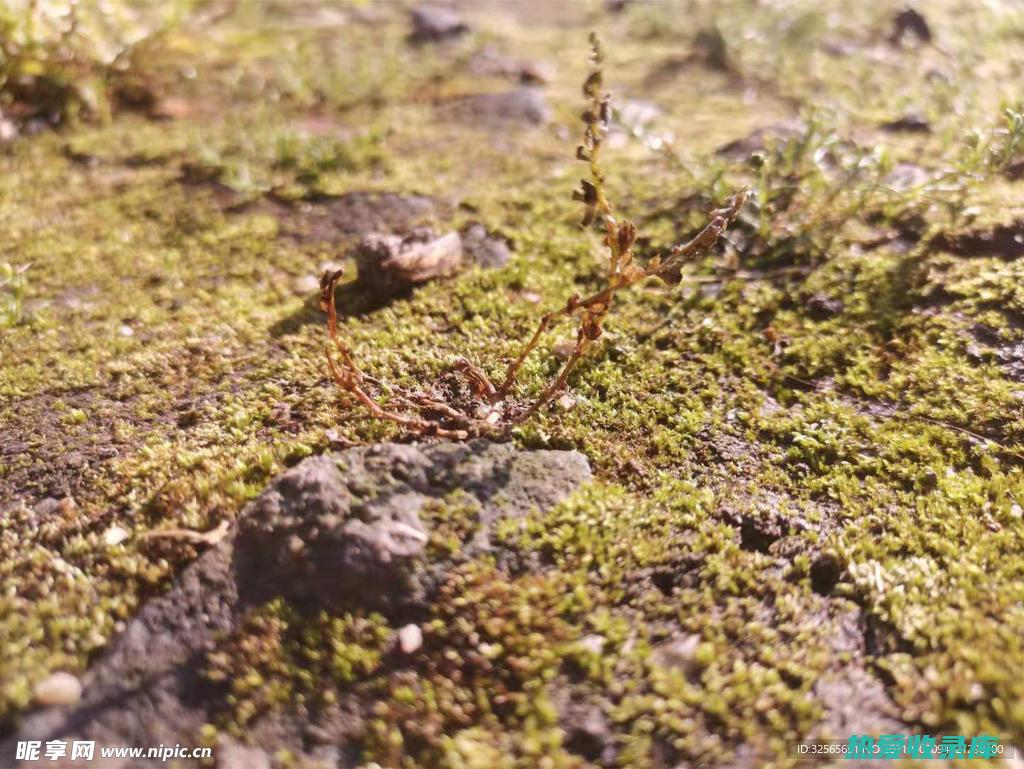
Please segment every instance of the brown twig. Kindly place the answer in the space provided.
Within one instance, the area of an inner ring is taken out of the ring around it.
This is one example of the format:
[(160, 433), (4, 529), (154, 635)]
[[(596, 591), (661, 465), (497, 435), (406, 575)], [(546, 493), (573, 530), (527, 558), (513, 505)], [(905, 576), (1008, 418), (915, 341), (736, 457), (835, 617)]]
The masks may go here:
[(645, 266), (636, 264), (633, 248), (637, 235), (636, 226), (629, 220), (617, 221), (604, 189), (604, 175), (599, 162), (600, 151), (607, 131), (611, 112), (609, 95), (603, 92), (603, 52), (598, 37), (591, 33), (591, 70), (582, 87), (589, 104), (582, 117), (586, 125), (582, 144), (577, 149), (577, 158), (589, 164), (590, 180), (582, 180), (573, 197), (586, 206), (582, 223), (585, 228), (597, 220), (605, 231), (604, 243), (609, 249), (607, 286), (584, 300), (575, 295), (559, 310), (544, 315), (533, 335), (507, 369), (505, 378), (493, 397), (495, 401), (507, 396), (524, 362), (554, 321), (582, 311), (575, 345), (568, 359), (554, 381), (544, 390), (539, 399), (514, 421), (524, 421), (546, 405), (566, 384), (568, 377), (588, 349), (603, 333), (603, 324), (612, 307), (615, 293), (645, 278), (656, 277), (672, 285), (680, 283), (682, 265), (714, 246), (745, 203), (748, 193), (744, 188), (731, 197), (724, 208), (713, 211), (709, 223), (693, 239), (672, 249), (666, 261), (656, 257)]
[[(351, 351), (338, 336), (334, 289), (343, 272), (326, 272), (321, 281), (321, 305), (328, 315), (328, 334), (338, 352), (339, 362), (327, 351), (329, 371), (340, 388), (354, 395), (374, 417), (390, 421), (418, 434), (460, 439), (493, 431), (497, 427), (522, 422), (538, 412), (567, 385), (569, 376), (604, 330), (603, 325), (611, 309), (616, 293), (644, 279), (654, 277), (674, 286), (681, 281), (681, 266), (713, 247), (736, 217), (748, 197), (746, 188), (732, 195), (723, 208), (712, 211), (707, 225), (691, 240), (672, 249), (664, 260), (657, 256), (641, 267), (636, 261), (633, 249), (638, 232), (630, 220), (617, 221), (604, 189), (604, 175), (599, 162), (600, 151), (610, 126), (611, 96), (603, 92), (603, 53), (598, 36), (591, 34), (591, 70), (582, 88), (589, 105), (582, 118), (586, 124), (582, 144), (577, 149), (576, 158), (589, 164), (590, 175), (572, 195), (584, 205), (583, 227), (598, 223), (603, 230), (608, 259), (605, 286), (588, 297), (571, 296), (563, 307), (542, 316), (533, 334), (507, 368), (501, 384), (496, 386), (483, 370), (460, 356), (453, 366), (463, 376), (478, 402), (479, 409), (471, 415), (424, 393), (397, 392), (393, 398), (411, 413), (400, 413), (383, 406), (363, 387), (366, 380), (378, 385), (359, 370)], [(579, 317), (574, 348), (557, 375), (526, 410), (510, 409), (510, 394), (523, 364), (553, 324), (564, 317)]]
[(337, 316), (335, 298), (335, 287), (343, 274), (343, 270), (326, 271), (321, 279), (320, 307), (328, 313), (328, 334), (339, 354), (340, 364), (335, 361), (328, 349), (326, 356), (329, 370), (335, 382), (342, 390), (352, 393), (369, 412), (373, 417), (393, 422), (416, 433), (463, 440), (470, 434), (464, 429), (448, 429), (436, 421), (390, 411), (375, 400), (363, 387), (364, 376), (356, 364), (350, 348), (342, 341), (337, 332)]

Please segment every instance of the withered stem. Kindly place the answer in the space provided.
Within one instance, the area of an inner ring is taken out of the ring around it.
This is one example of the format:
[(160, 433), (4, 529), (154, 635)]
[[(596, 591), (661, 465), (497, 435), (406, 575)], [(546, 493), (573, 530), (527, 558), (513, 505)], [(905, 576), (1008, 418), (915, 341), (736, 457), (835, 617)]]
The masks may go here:
[(493, 431), (498, 421), (509, 425), (527, 420), (549, 403), (567, 385), (570, 374), (604, 331), (603, 325), (611, 310), (616, 293), (646, 278), (656, 277), (671, 285), (680, 283), (682, 265), (712, 248), (737, 216), (748, 196), (746, 188), (732, 195), (723, 208), (711, 212), (708, 224), (691, 240), (672, 249), (664, 260), (657, 256), (642, 267), (635, 262), (633, 247), (638, 232), (630, 220), (617, 221), (604, 189), (604, 175), (598, 160), (611, 115), (610, 96), (602, 92), (602, 52), (599, 39), (591, 34), (591, 69), (583, 88), (589, 107), (584, 114), (585, 130), (582, 144), (577, 150), (577, 157), (589, 164), (590, 180), (583, 180), (574, 197), (585, 205), (584, 228), (599, 220), (609, 257), (605, 286), (584, 299), (573, 294), (561, 308), (544, 314), (529, 340), (509, 364), (501, 384), (497, 387), (482, 369), (460, 356), (453, 366), (463, 375), (477, 399), (492, 406), (508, 402), (509, 394), (524, 363), (553, 324), (562, 318), (578, 316), (575, 346), (559, 372), (525, 411), (511, 417), (508, 407), (492, 409), (486, 420), (467, 414), (424, 393), (398, 392), (392, 397), (405, 408), (421, 415), (394, 412), (383, 406), (362, 386), (365, 381), (381, 386), (378, 381), (364, 375), (356, 365), (352, 352), (338, 336), (334, 291), (342, 271), (326, 272), (321, 281), (321, 305), (328, 315), (328, 334), (338, 352), (340, 364), (327, 352), (328, 367), (338, 387), (353, 394), (375, 418), (388, 420), (416, 433), (458, 439)]

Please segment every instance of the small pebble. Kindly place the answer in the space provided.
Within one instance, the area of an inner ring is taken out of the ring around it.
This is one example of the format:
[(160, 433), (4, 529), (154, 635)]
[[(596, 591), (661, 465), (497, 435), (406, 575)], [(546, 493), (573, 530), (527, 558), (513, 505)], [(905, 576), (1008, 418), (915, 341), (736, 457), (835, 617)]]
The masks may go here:
[(111, 547), (120, 544), (130, 537), (130, 535), (128, 531), (122, 527), (115, 525), (106, 530), (103, 536), (103, 540), (106, 545)]
[(69, 673), (60, 671), (52, 674), (38, 683), (35, 688), (34, 693), (35, 701), (39, 704), (45, 706), (68, 705), (76, 703), (81, 698), (82, 690), (82, 685), (77, 677)]
[(498, 268), (507, 263), (511, 255), (507, 242), (502, 237), (491, 235), (481, 224), (472, 224), (463, 231), (461, 235), (463, 249), (466, 256), (474, 263), (486, 268)]
[(18, 131), (16, 125), (11, 121), (4, 119), (1, 112), (0, 115), (0, 143), (11, 141), (18, 136)]
[(658, 664), (664, 667), (680, 669), (686, 672), (692, 670), (695, 662), (697, 650), (701, 642), (701, 636), (692, 634), (673, 639), (661, 645), (654, 650), (653, 657)]
[(575, 347), (575, 341), (571, 339), (560, 339), (553, 344), (551, 350), (552, 354), (558, 359), (562, 361), (566, 361), (570, 358)]
[(261, 748), (244, 745), (226, 736), (222, 736), (218, 739), (216, 753), (216, 766), (220, 769), (234, 769), (238, 767), (245, 767), (249, 769), (271, 769), (272, 763), (270, 755)]
[(826, 320), (835, 316), (843, 312), (844, 308), (844, 304), (842, 300), (838, 298), (831, 297), (823, 293), (817, 293), (808, 299), (805, 306), (808, 316), (815, 320)]
[(132, 328), (126, 325), (121, 325), (118, 330), (119, 335), (126, 338), (132, 337), (135, 334)]
[(295, 294), (300, 295), (314, 294), (319, 291), (320, 282), (318, 277), (314, 275), (309, 274), (299, 277), (293, 282), (292, 289)]
[(409, 624), (398, 630), (398, 644), (399, 648), (403, 654), (413, 654), (421, 648), (423, 641), (423, 637), (422, 632), (419, 626), (415, 624)]
[(412, 41), (417, 43), (434, 42), (457, 37), (469, 31), (469, 27), (455, 11), (443, 7), (424, 5), (413, 9), (410, 14), (413, 28), (411, 36)]
[(283, 424), (289, 421), (291, 417), (291, 407), (287, 402), (279, 401), (272, 406), (269, 417), (272, 422), (279, 424)]

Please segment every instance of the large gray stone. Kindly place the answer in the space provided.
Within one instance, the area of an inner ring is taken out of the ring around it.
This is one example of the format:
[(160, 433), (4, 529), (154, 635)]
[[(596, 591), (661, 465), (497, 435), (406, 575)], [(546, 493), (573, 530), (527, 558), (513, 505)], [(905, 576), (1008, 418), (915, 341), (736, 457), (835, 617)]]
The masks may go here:
[(411, 40), (416, 43), (437, 42), (458, 37), (469, 31), (469, 27), (463, 20), (460, 15), (450, 8), (434, 5), (422, 5), (412, 9), (409, 14), (412, 25)]
[[(214, 692), (199, 674), (207, 654), (216, 649), (220, 639), (238, 628), (250, 607), (282, 594), (301, 608), (371, 608), (395, 617), (396, 629), (405, 623), (402, 612), (425, 610), (433, 591), (454, 563), (448, 559), (430, 560), (426, 546), (429, 533), (421, 513), (427, 504), (455, 492), (476, 509), (478, 526), (462, 545), (460, 559), (492, 550), (490, 533), (498, 520), (553, 506), (591, 476), (586, 458), (575, 451), (518, 451), (513, 445), (478, 441), (460, 444), (409, 445), (380, 444), (307, 459), (274, 480), (240, 515), (236, 532), (185, 570), (169, 593), (150, 601), (131, 622), (112, 648), (83, 678), (84, 692), (78, 705), (43, 709), (27, 717), (14, 737), (0, 745), (0, 755), (15, 755), (15, 740), (88, 739), (103, 745), (195, 744), (198, 731), (210, 718)], [(275, 749), (287, 748), (302, 756), (305, 722), (287, 719), (265, 727)], [(158, 761), (135, 761), (131, 767), (165, 766)], [(96, 767), (127, 765), (99, 761), (97, 750)], [(260, 725), (255, 725), (252, 740), (259, 744)]]
[(354, 606), (391, 611), (422, 602), (446, 564), (426, 561), (425, 554), (429, 533), (419, 515), (424, 505), (459, 489), (479, 506), (480, 530), (463, 546), (465, 556), (490, 547), (489, 531), (496, 519), (552, 506), (590, 476), (586, 459), (577, 452), (547, 451), (522, 452), (510, 445), (476, 441), (464, 444), (449, 443), (427, 446), (388, 444), (352, 449), (338, 454), (310, 458), (280, 476), (242, 515), (234, 543), (233, 561), (241, 599), (255, 601), (280, 593), (301, 602), (329, 606)]
[(543, 125), (551, 121), (552, 113), (541, 88), (523, 87), (510, 91), (470, 95), (455, 100), (450, 106), (453, 116), (465, 122), (491, 128), (492, 129), (513, 124), (530, 125)]

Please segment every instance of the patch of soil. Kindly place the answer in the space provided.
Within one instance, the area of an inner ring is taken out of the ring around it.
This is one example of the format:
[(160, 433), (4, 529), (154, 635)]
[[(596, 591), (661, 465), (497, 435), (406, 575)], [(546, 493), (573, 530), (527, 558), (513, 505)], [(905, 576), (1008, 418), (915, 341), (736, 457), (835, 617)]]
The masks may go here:
[(497, 93), (478, 94), (456, 98), (439, 106), (442, 115), (458, 121), (474, 125), (482, 124), (489, 127), (498, 127), (511, 123), (529, 126), (539, 126), (548, 123), (551, 119), (552, 114), (542, 90), (534, 87), (524, 87), (515, 90)]
[(860, 610), (838, 611), (827, 624), (833, 650), (838, 653), (847, 653), (853, 657), (850, 663), (823, 675), (814, 685), (814, 693), (825, 709), (825, 716), (816, 730), (816, 738), (842, 739), (852, 734), (876, 734), (905, 732), (909, 727), (900, 720), (898, 709), (889, 695), (883, 682), (869, 670), (865, 656), (870, 653), (865, 640), (867, 623)]
[(275, 217), (280, 224), (281, 235), (303, 243), (331, 243), (347, 241), (375, 232), (406, 234), (418, 226), (431, 224), (450, 214), (449, 207), (429, 197), (388, 192), (354, 191), (338, 195), (317, 195), (298, 200), (281, 198), (271, 193), (252, 200), (217, 180), (216, 171), (187, 163), (182, 166), (181, 184), (208, 190), (216, 207), (228, 213), (263, 213)]
[[(31, 507), (43, 500), (69, 497), (80, 502), (96, 497), (102, 480), (117, 476), (116, 461), (137, 451), (140, 440), (136, 435), (119, 436), (117, 424), (127, 425), (132, 433), (138, 429), (182, 434), (204, 417), (204, 405), (214, 403), (249, 373), (253, 364), (240, 363), (226, 372), (218, 363), (217, 353), (203, 344), (181, 350), (173, 373), (159, 368), (138, 375), (161, 377), (161, 385), (170, 397), (156, 407), (151, 406), (140, 416), (138, 398), (131, 386), (123, 387), (116, 378), (105, 387), (55, 388), (21, 401), (17, 408), (0, 412), (0, 459), (6, 471), (0, 477), (0, 501), (6, 503), (20, 500)], [(199, 393), (202, 388), (216, 383), (217, 392)], [(284, 354), (274, 347), (265, 354), (272, 356)], [(85, 415), (80, 423), (75, 417), (75, 410)]]
[(1009, 379), (1018, 382), (1024, 382), (1024, 339), (1019, 338), (1014, 341), (1006, 340), (994, 329), (983, 324), (977, 323), (970, 330), (972, 341), (968, 346), (967, 356), (979, 361), (990, 359), (997, 363)]
[(762, 151), (772, 144), (788, 142), (798, 137), (803, 129), (797, 122), (778, 123), (756, 129), (747, 135), (723, 145), (716, 150), (717, 154), (725, 158), (735, 161), (745, 159), (753, 153)]
[[(46, 498), (85, 497), (107, 463), (120, 456), (124, 445), (112, 433), (116, 420), (132, 420), (133, 406), (130, 400), (117, 400), (92, 389), (80, 390), (44, 394), (22, 401), (18, 407), (3, 416), (4, 428), (0, 433), (0, 450), (5, 472), (0, 478), (0, 499), (10, 503), (20, 498), (31, 506)], [(87, 422), (81, 425), (66, 421), (75, 408), (85, 413)], [(54, 405), (60, 399), (67, 407), (58, 409)]]
[(977, 230), (955, 235), (943, 234), (936, 236), (929, 245), (934, 249), (944, 251), (963, 257), (996, 257), (1006, 260), (1012, 260), (1024, 256), (1024, 221), (1017, 221), (1010, 224), (998, 226), (989, 230)]
[(338, 196), (320, 196), (293, 203), (287, 203), (268, 198), (262, 200), (245, 209), (264, 211), (273, 215), (280, 222), (282, 235), (303, 242), (326, 243), (343, 242), (375, 232), (407, 233), (418, 226), (432, 223), (441, 215), (440, 206), (431, 198), (413, 195), (403, 195), (387, 192), (368, 192), (354, 191)]

